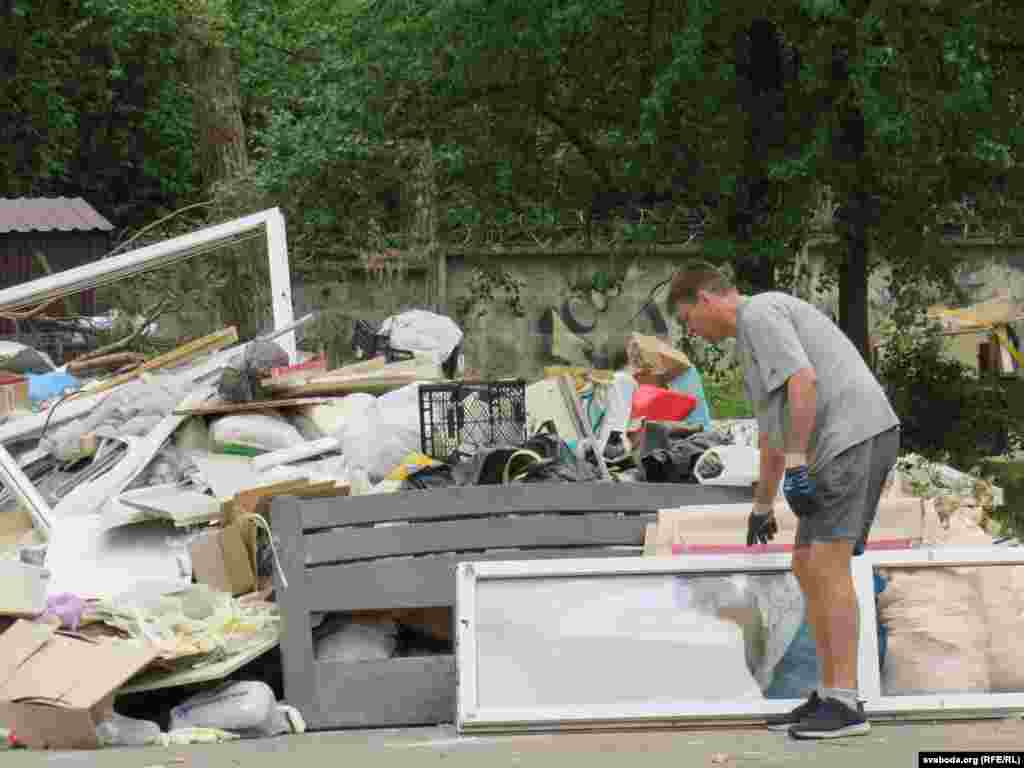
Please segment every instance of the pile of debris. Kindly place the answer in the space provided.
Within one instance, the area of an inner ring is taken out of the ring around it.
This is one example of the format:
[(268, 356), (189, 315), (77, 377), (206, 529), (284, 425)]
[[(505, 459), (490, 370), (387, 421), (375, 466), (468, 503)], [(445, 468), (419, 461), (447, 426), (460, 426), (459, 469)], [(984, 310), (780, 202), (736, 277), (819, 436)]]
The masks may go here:
[[(449, 486), (584, 482), (654, 482), (750, 486), (758, 480), (757, 427), (753, 421), (706, 424), (692, 417), (701, 404), (696, 396), (671, 386), (691, 362), (655, 337), (634, 336), (628, 344), (629, 367), (618, 372), (553, 366), (539, 382), (465, 380), (461, 331), (452, 319), (417, 309), (389, 318), (381, 326), (358, 322), (352, 347), (365, 360), (330, 371), (323, 353), (296, 363), (274, 340), (311, 318), (243, 344), (231, 327), (148, 360), (138, 355), (111, 355), (58, 367), (31, 349), (0, 349), (0, 656), (0, 725), (18, 745), (41, 748), (183, 743), (299, 732), (304, 729), (301, 713), (283, 704), (279, 674), (253, 679), (279, 643), (280, 623), (274, 587), (288, 588), (269, 527), (270, 501), (277, 496), (322, 497), (428, 491)], [(450, 644), (450, 620), (426, 610), (410, 610), (337, 625), (326, 619), (317, 629), (319, 651), (337, 659), (366, 660), (391, 656), (403, 625), (418, 628), (422, 637)], [(683, 545), (678, 516), (667, 510), (648, 534), (651, 554), (671, 554)], [(156, 695), (149, 718), (128, 717), (114, 710), (115, 696), (122, 702)]]
[[(364, 361), (329, 371), (323, 354), (295, 363), (275, 340), (311, 318), (242, 345), (230, 327), (148, 360), (131, 352), (78, 361), (58, 368), (46, 356), (16, 345), (0, 351), (0, 656), (9, 661), (0, 672), (0, 725), (15, 744), (31, 747), (92, 747), (114, 744), (174, 743), (302, 731), (302, 715), (279, 703), (281, 682), (238, 679), (279, 643), (280, 627), (273, 585), (278, 556), (268, 523), (270, 500), (277, 496), (324, 497), (425, 490), (454, 485), (575, 482), (717, 482), (749, 485), (749, 456), (739, 463), (709, 454), (732, 443), (732, 438), (686, 422), (697, 401), (665, 384), (690, 362), (657, 339), (635, 336), (630, 346), (631, 369), (618, 372), (552, 367), (539, 382), (463, 380), (462, 331), (449, 318), (416, 309), (387, 319), (382, 326), (358, 322), (352, 347)], [(114, 712), (114, 698), (157, 691), (181, 693), (174, 705), (147, 721)], [(365, 658), (369, 641), (346, 625), (320, 636), (336, 657)], [(402, 616), (399, 620), (440, 627), (438, 616)]]

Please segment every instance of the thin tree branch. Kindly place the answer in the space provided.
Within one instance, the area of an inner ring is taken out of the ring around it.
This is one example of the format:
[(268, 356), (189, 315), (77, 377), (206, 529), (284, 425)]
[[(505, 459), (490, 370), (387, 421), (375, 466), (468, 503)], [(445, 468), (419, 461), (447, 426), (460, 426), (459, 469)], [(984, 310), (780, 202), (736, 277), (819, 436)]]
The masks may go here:
[(77, 363), (81, 364), (124, 348), (137, 338), (168, 309), (171, 299), (165, 298), (160, 301), (147, 315), (142, 323), (132, 333), (118, 341), (97, 349), (76, 359)]

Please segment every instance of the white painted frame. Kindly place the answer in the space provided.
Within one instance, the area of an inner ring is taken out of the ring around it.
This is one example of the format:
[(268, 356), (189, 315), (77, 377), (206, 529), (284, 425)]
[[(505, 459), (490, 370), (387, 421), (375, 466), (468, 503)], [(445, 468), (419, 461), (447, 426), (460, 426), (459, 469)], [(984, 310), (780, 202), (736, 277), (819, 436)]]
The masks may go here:
[[(681, 701), (670, 709), (653, 705), (632, 705), (628, 708), (586, 707), (547, 709), (481, 709), (478, 705), (478, 675), (476, 629), (478, 586), (481, 581), (493, 580), (598, 577), (621, 575), (701, 575), (727, 573), (769, 573), (791, 570), (791, 553), (744, 555), (689, 555), (670, 557), (630, 557), (482, 562), (461, 563), (456, 570), (456, 658), (458, 674), (456, 724), (459, 731), (517, 729), (525, 727), (548, 728), (554, 725), (613, 724), (617, 726), (655, 722), (720, 719), (746, 719), (757, 721), (767, 715), (787, 712), (803, 701), (792, 699), (766, 699), (730, 702)], [(862, 558), (853, 558), (851, 566), (858, 595), (860, 611), (859, 673), (861, 691), (877, 694), (880, 687), (877, 642), (867, 643), (866, 634), (875, 632), (874, 592), (870, 565)], [(874, 662), (867, 656), (874, 650)]]
[[(282, 212), (276, 207), (241, 218), (110, 257), (21, 284), (0, 290), (0, 311), (17, 309), (70, 295), (107, 284), (204, 253), (251, 235), (266, 232), (273, 314), (275, 328), (284, 328), (294, 321), (285, 224)], [(294, 363), (296, 356), (295, 335), (289, 332), (279, 342)]]
[[(0, 291), (0, 310), (17, 309), (71, 295), (212, 251), (218, 247), (264, 233), (266, 237), (274, 327), (278, 341), (294, 364), (297, 357), (294, 329), (312, 317), (295, 322), (291, 294), (291, 282), (284, 215), (275, 207), (248, 216), (120, 254), (4, 289)], [(46, 536), (51, 531), (53, 512), (3, 445), (7, 441), (31, 435), (40, 430), (50, 416), (49, 410), (0, 426), (0, 479), (30, 512), (37, 528)], [(51, 427), (87, 414), (100, 403), (107, 393), (76, 398), (58, 409), (50, 422)], [(216, 354), (211, 360), (216, 368), (221, 367), (244, 346)], [(213, 369), (206, 365), (201, 370)]]
[[(874, 568), (984, 566), (1024, 565), (1024, 547), (993, 546), (971, 547), (933, 547), (900, 551), (869, 550), (859, 558), (865, 567), (855, 574), (859, 594), (865, 586), (872, 588)], [(915, 713), (939, 713), (964, 715), (1024, 710), (1024, 692), (996, 693), (939, 693), (928, 695), (906, 695), (882, 696), (880, 670), (876, 668), (872, 679), (877, 681), (876, 695), (866, 695), (862, 684), (862, 696), (865, 700), (865, 711), (870, 715), (897, 715)], [(866, 658), (875, 660), (873, 665), (878, 667), (877, 616), (872, 600), (869, 622), (871, 626), (865, 637), (862, 612), (861, 643), (869, 646), (861, 650), (861, 662)]]

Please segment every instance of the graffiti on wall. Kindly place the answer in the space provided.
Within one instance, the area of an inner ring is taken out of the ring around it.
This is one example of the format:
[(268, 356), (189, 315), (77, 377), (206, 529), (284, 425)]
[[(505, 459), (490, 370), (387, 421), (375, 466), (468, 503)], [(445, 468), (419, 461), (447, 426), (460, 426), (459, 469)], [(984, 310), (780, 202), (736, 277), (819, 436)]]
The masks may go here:
[(668, 335), (668, 325), (662, 312), (656, 303), (623, 294), (622, 280), (609, 279), (599, 271), (592, 279), (572, 286), (563, 300), (542, 310), (539, 320), (542, 359), (555, 364), (582, 365), (608, 369), (620, 367), (625, 353), (625, 337), (634, 330), (662, 337)]

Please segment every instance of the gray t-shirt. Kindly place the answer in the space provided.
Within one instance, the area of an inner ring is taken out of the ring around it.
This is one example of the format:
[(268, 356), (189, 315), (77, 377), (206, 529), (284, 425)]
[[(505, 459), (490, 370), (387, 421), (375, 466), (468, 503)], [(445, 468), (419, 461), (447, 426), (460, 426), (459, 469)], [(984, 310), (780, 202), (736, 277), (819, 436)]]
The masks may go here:
[(817, 399), (814, 429), (808, 451), (815, 471), (848, 448), (898, 425), (899, 421), (879, 383), (852, 342), (829, 318), (809, 303), (784, 293), (766, 292), (741, 301), (737, 314), (737, 352), (743, 369), (746, 393), (755, 408), (760, 432), (767, 436), (772, 446), (789, 451), (800, 450), (792, 441), (786, 382), (797, 371), (811, 366), (816, 374)]

